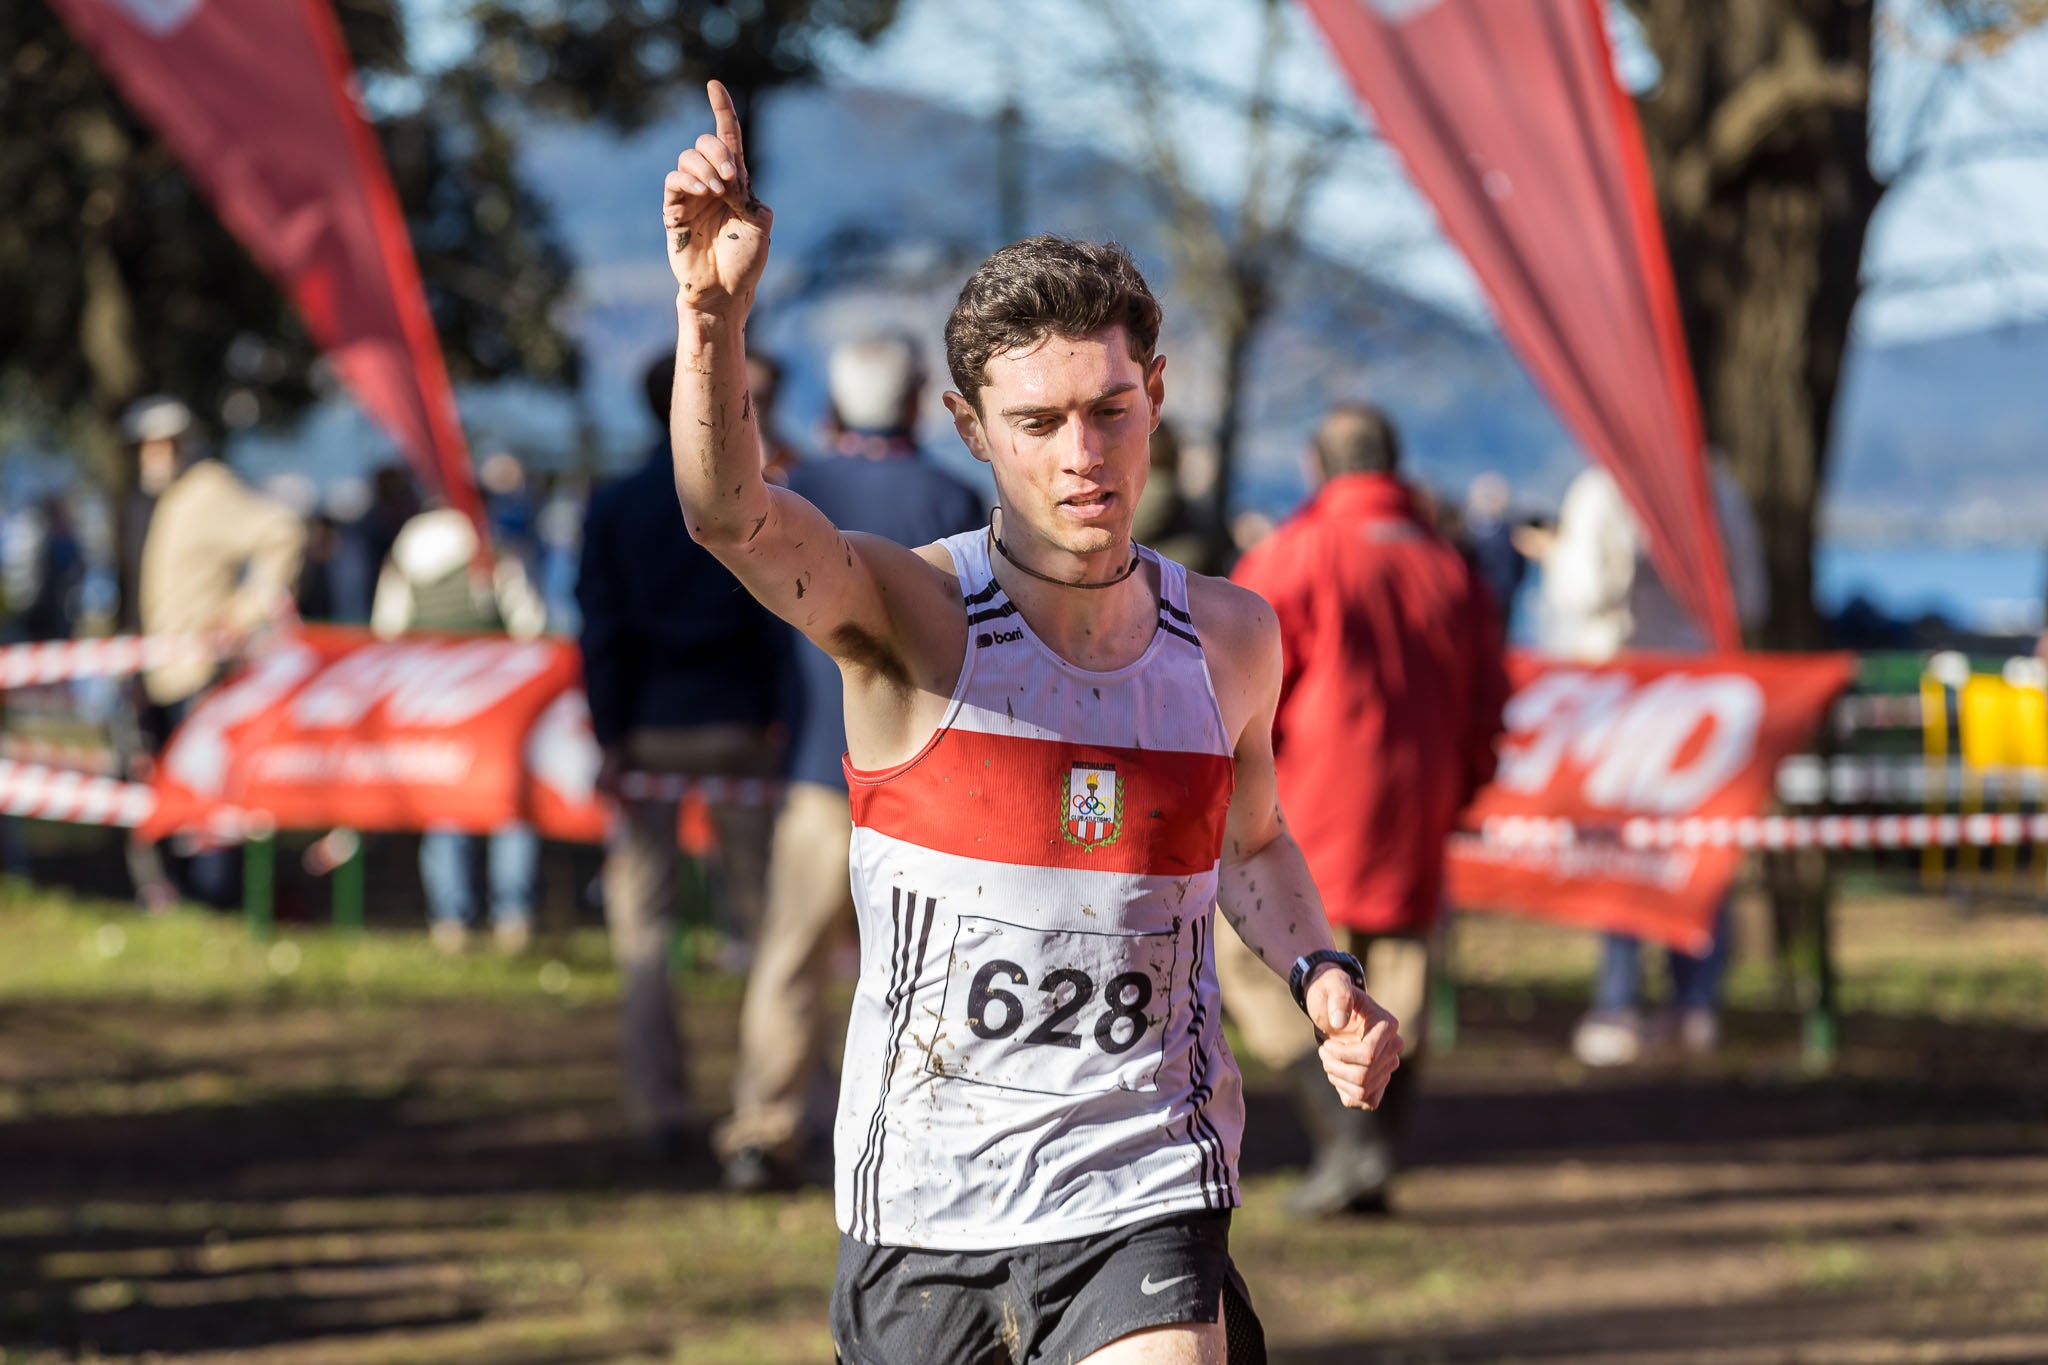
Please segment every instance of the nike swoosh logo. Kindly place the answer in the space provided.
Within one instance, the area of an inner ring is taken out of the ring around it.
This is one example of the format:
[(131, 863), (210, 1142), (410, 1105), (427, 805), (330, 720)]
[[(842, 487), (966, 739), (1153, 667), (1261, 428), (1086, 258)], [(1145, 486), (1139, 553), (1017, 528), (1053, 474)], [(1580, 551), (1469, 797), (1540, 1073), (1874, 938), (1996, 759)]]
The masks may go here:
[(1172, 1286), (1194, 1277), (1192, 1274), (1185, 1274), (1161, 1281), (1154, 1282), (1148, 1273), (1141, 1282), (1140, 1288), (1142, 1293), (1147, 1296), (1153, 1296)]

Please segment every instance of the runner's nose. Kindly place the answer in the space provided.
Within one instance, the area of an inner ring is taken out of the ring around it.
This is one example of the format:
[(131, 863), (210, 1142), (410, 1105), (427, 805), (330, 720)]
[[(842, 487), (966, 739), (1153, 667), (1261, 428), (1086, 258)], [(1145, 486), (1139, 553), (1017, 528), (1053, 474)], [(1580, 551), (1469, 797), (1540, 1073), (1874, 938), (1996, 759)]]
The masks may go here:
[(1062, 453), (1061, 470), (1065, 473), (1082, 476), (1091, 476), (1105, 464), (1103, 435), (1094, 422), (1084, 419), (1067, 423), (1064, 429), (1068, 434)]

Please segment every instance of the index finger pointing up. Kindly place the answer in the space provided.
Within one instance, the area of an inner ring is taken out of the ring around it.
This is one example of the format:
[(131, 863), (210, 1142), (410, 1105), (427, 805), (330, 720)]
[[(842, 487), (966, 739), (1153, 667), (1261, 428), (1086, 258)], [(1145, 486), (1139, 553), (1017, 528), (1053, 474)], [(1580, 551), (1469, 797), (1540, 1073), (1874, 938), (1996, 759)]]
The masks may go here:
[(740, 124), (732, 97), (721, 81), (714, 79), (707, 83), (707, 92), (715, 121), (716, 134), (735, 158), (743, 163), (744, 155), (743, 142)]

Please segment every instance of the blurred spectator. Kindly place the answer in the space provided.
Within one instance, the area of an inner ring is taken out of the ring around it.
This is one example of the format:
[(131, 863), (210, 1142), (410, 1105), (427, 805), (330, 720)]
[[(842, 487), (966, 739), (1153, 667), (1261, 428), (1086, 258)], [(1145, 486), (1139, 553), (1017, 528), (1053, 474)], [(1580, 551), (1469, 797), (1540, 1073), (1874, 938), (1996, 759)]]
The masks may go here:
[(1273, 727), (1279, 799), (1322, 895), (1337, 941), (1365, 962), (1368, 991), (1399, 1018), (1407, 1050), (1377, 1112), (1345, 1108), (1324, 1077), (1314, 1034), (1281, 978), (1220, 924), (1215, 960), (1225, 1005), (1254, 1056), (1292, 1080), (1297, 1106), (1315, 1141), (1314, 1165), (1288, 1206), (1300, 1217), (1383, 1210), (1398, 1139), (1411, 1116), (1427, 1040), (1427, 996), (1443, 894), (1445, 844), (1460, 811), (1492, 773), (1507, 683), (1490, 594), (1457, 551), (1437, 535), (1398, 476), (1399, 442), (1390, 420), (1376, 408), (1345, 405), (1327, 415), (1315, 438), (1315, 467), (1323, 481), (1310, 503), (1241, 561), (1231, 577), (1265, 597), (1279, 616), (1283, 649), (1282, 685)]
[(526, 468), (517, 455), (509, 451), (500, 450), (487, 455), (479, 465), (479, 487), (494, 543), (501, 552), (509, 551), (519, 555), (530, 573), (534, 567), (535, 531), (535, 509), (529, 494)]
[[(604, 752), (599, 787), (622, 799), (607, 851), (602, 884), (612, 949), (622, 980), (625, 1067), (630, 1117), (658, 1153), (681, 1152), (689, 1107), (669, 976), (669, 950), (675, 919), (677, 807), (674, 801), (621, 796), (620, 775), (629, 771), (704, 776), (772, 778), (777, 762), (771, 735), (779, 686), (771, 618), (718, 562), (690, 538), (676, 493), (666, 425), (675, 362), (665, 355), (645, 373), (646, 398), (660, 434), (640, 469), (595, 495), (586, 520), (577, 593), (585, 681), (596, 739)], [(711, 807), (725, 879), (746, 935), (759, 924), (771, 823), (767, 808), (720, 801)]]
[[(1541, 563), (1544, 646), (1551, 653), (1584, 663), (1603, 663), (1624, 648), (1700, 652), (1708, 642), (1658, 577), (1648, 555), (1647, 540), (1614, 479), (1603, 469), (1593, 465), (1576, 477), (1565, 493), (1554, 534), (1526, 531), (1518, 542), (1535, 551)], [(1689, 1052), (1712, 1051), (1720, 1041), (1719, 1003), (1728, 953), (1729, 907), (1724, 902), (1715, 925), (1713, 944), (1703, 956), (1666, 952), (1671, 996), (1668, 1010), (1657, 1019), (1646, 1019), (1641, 1007), (1641, 939), (1617, 933), (1604, 934), (1590, 1010), (1573, 1032), (1574, 1054), (1588, 1066), (1625, 1065), (1637, 1060), (1650, 1043), (1672, 1037)], [(1742, 490), (1718, 459), (1711, 466), (1711, 484), (1739, 619), (1746, 629), (1760, 623), (1767, 609), (1768, 589), (1757, 530)]]
[[(804, 1156), (808, 1122), (829, 1113), (828, 1067), (823, 1053), (829, 1011), (824, 995), (834, 942), (855, 924), (848, 868), (852, 816), (842, 762), (846, 747), (841, 676), (837, 664), (811, 643), (792, 639), (800, 700), (791, 722), (787, 793), (775, 826), (766, 915), (742, 1013), (734, 1116), (718, 1136), (729, 1186), (752, 1191), (793, 1183)], [(829, 391), (838, 443), (830, 456), (801, 463), (790, 471), (790, 489), (816, 504), (841, 530), (876, 534), (914, 548), (984, 523), (979, 496), (920, 456), (913, 433), (924, 377), (912, 342), (882, 335), (840, 345), (829, 359)]]
[(578, 634), (581, 620), (576, 595), (585, 505), (581, 486), (560, 478), (552, 480), (542, 491), (536, 521), (538, 577), (548, 616), (548, 629), (558, 634)]
[(33, 525), (34, 535), (30, 544), (24, 545), (27, 575), (10, 596), (19, 595), (18, 619), (14, 624), (22, 639), (33, 641), (70, 639), (75, 633), (79, 596), (85, 577), (85, 560), (73, 528), (68, 504), (62, 496), (53, 494), (40, 499)]
[(1476, 476), (1468, 487), (1463, 510), (1463, 529), (1467, 553), (1498, 608), (1498, 615), (1504, 636), (1527, 570), (1527, 561), (1514, 545), (1509, 484), (1499, 473), (1488, 472)]
[(392, 545), (403, 526), (422, 509), (413, 478), (403, 466), (387, 464), (372, 471), (369, 504), (357, 523), (362, 540), (367, 564), (380, 567), (388, 561)]
[[(324, 619), (346, 624), (364, 624), (369, 620), (375, 576), (381, 571), (381, 563), (373, 560), (363, 523), (371, 504), (371, 484), (358, 476), (339, 479), (325, 492), (319, 518), (333, 528), (334, 540), (322, 563), (323, 591), (329, 613)], [(302, 615), (312, 615), (301, 602)]]
[[(257, 631), (294, 616), (291, 589), (296, 583), (305, 545), (305, 527), (290, 508), (252, 490), (218, 459), (201, 456), (195, 444), (181, 444), (179, 473), (157, 499), (144, 542), (139, 583), (141, 628), (151, 636), (205, 635), (213, 637), (217, 648), (232, 655)], [(150, 700), (163, 707), (183, 706), (213, 682), (222, 665), (196, 652), (161, 660), (144, 675)]]
[(783, 368), (779, 361), (766, 354), (750, 353), (746, 359), (748, 385), (762, 450), (764, 475), (773, 483), (787, 484), (791, 470), (799, 463), (798, 452), (779, 435), (777, 418), (779, 394), (783, 376)]
[(1198, 572), (1213, 572), (1211, 546), (1195, 510), (1183, 492), (1179, 479), (1181, 444), (1176, 429), (1163, 419), (1153, 432), (1149, 446), (1149, 474), (1134, 513), (1131, 538)]
[(144, 543), (157, 501), (180, 471), (182, 446), (193, 439), (193, 415), (187, 406), (175, 398), (156, 396), (137, 401), (124, 412), (120, 425), (123, 446), (132, 465), (132, 481), (118, 517), (116, 544), (120, 604), (117, 617), (122, 631), (133, 632), (141, 629), (140, 575)]
[[(525, 640), (539, 635), (546, 613), (517, 555), (499, 546), (493, 575), (487, 580), (473, 569), (478, 547), (475, 527), (466, 515), (443, 506), (419, 514), (401, 528), (379, 578), (370, 625), (379, 638), (394, 638), (409, 631), (504, 632)], [(454, 827), (430, 825), (420, 840), (420, 865), (434, 947), (451, 956), (467, 950), (476, 900), (471, 873), (473, 836)], [(540, 840), (530, 825), (516, 820), (490, 833), (488, 844), (490, 911), (495, 946), (506, 955), (523, 952), (530, 942)]]
[[(144, 689), (157, 711), (150, 728), (158, 747), (255, 633), (294, 618), (291, 590), (296, 583), (305, 541), (305, 527), (291, 509), (252, 490), (219, 460), (205, 455), (192, 435), (188, 417), (170, 442), (174, 476), (157, 497), (143, 542), (138, 580), (141, 630), (150, 637), (204, 636), (212, 649), (168, 654), (144, 673)], [(230, 900), (235, 861), (227, 849), (196, 855), (189, 863), (191, 888), (203, 900), (222, 905)], [(163, 400), (147, 400), (138, 426), (162, 412)], [(141, 887), (146, 902), (160, 903), (163, 888), (154, 884)]]

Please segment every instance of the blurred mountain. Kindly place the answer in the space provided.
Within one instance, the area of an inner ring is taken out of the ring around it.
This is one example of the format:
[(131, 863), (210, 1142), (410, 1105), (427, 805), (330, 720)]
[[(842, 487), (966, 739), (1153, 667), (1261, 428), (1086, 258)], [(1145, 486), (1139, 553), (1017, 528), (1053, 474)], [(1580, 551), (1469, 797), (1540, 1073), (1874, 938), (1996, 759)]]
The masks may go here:
[[(821, 358), (834, 341), (872, 327), (900, 328), (924, 347), (935, 381), (943, 376), (940, 331), (959, 285), (976, 262), (1001, 241), (996, 128), (920, 101), (859, 89), (780, 90), (768, 99), (749, 142), (765, 149), (758, 190), (776, 210), (775, 253), (756, 308), (753, 343), (780, 355), (790, 367), (788, 436), (802, 440), (809, 418), (822, 411)], [(1417, 473), (1446, 488), (1460, 488), (1484, 468), (1503, 468), (1538, 499), (1552, 500), (1577, 463), (1571, 444), (1497, 338), (1451, 317), (1350, 263), (1309, 255), (1296, 271), (1257, 349), (1244, 469), (1247, 502), (1282, 509), (1300, 495), (1298, 456), (1319, 413), (1337, 399), (1369, 396), (1388, 405), (1404, 423)], [(526, 141), (526, 166), (581, 266), (574, 329), (584, 344), (601, 422), (623, 409), (639, 420), (633, 377), (647, 357), (673, 341), (672, 286), (658, 246), (658, 184), (698, 127), (693, 114), (623, 140), (578, 128), (536, 128)], [(1198, 443), (1217, 408), (1216, 359), (1189, 305), (1177, 304), (1156, 213), (1143, 182), (1131, 169), (1084, 147), (1027, 143), (1022, 156), (1027, 219), (1020, 229), (1121, 239), (1137, 254), (1165, 303), (1170, 416)], [(933, 383), (924, 435), (936, 452), (956, 449)]]
[(2012, 540), (2037, 545), (2048, 539), (2048, 390), (2048, 323), (2035, 323), (1852, 351), (1842, 395), (1825, 517), (1829, 533), (1839, 538), (1881, 543), (1976, 543)]

